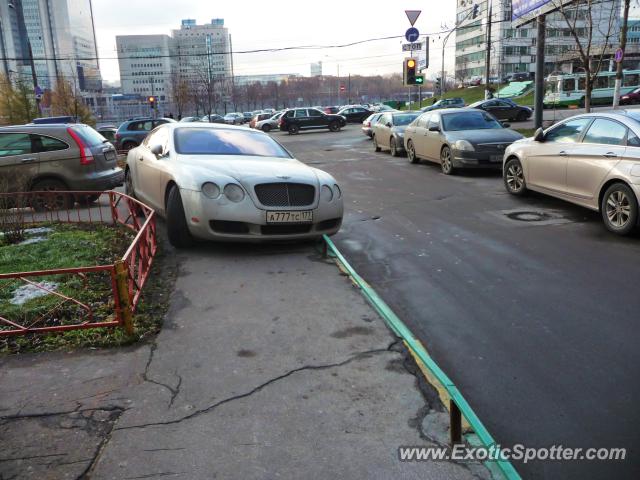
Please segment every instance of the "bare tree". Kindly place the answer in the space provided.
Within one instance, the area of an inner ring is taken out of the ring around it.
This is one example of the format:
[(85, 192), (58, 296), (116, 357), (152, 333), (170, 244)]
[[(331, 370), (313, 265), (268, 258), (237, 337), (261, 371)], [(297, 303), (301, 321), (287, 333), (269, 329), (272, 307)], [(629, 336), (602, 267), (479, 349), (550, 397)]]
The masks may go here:
[(551, 2), (557, 6), (559, 14), (564, 20), (575, 43), (577, 53), (585, 74), (585, 90), (584, 105), (586, 112), (591, 112), (592, 94), (594, 83), (606, 57), (611, 54), (610, 41), (618, 35), (619, 4), (617, 1), (583, 0), (577, 0), (568, 4), (564, 4), (559, 0), (555, 0)]
[(171, 90), (171, 100), (177, 110), (178, 119), (182, 118), (182, 115), (190, 100), (190, 87), (186, 80), (181, 76), (176, 73), (173, 73), (170, 78)]

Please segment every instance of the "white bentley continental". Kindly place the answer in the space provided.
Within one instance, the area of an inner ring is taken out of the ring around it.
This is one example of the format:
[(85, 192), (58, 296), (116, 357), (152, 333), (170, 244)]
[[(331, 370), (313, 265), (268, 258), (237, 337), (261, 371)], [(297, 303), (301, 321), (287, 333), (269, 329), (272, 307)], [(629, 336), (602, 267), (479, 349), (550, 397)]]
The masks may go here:
[(224, 241), (285, 240), (308, 239), (334, 234), (340, 229), (343, 215), (342, 191), (333, 177), (325, 172), (308, 166), (297, 160), (273, 138), (263, 132), (234, 126), (200, 123), (168, 123), (153, 129), (140, 146), (129, 151), (125, 171), (125, 183), (126, 193), (149, 205), (166, 219), (169, 242), (179, 248), (191, 246), (194, 239)]

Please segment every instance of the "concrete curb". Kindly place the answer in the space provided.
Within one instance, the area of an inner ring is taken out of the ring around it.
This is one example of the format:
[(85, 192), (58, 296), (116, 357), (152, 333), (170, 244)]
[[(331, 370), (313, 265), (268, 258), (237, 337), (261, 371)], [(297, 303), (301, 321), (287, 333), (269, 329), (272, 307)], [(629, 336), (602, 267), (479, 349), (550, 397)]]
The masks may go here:
[[(465, 438), (473, 446), (483, 446), (488, 448), (496, 443), (484, 425), (453, 382), (430, 356), (422, 344), (402, 321), (375, 291), (353, 268), (347, 261), (329, 237), (325, 235), (323, 237), (329, 252), (335, 256), (339, 268), (347, 273), (360, 290), (362, 294), (376, 311), (384, 320), (387, 325), (398, 337), (402, 339), (418, 365), (425, 376), (426, 380), (436, 388), (442, 400), (447, 398), (455, 402), (472, 431), (465, 434)], [(510, 462), (506, 460), (485, 461), (485, 465), (494, 475), (498, 474), (509, 480), (521, 480), (520, 476)], [(446, 407), (450, 402), (443, 402)]]

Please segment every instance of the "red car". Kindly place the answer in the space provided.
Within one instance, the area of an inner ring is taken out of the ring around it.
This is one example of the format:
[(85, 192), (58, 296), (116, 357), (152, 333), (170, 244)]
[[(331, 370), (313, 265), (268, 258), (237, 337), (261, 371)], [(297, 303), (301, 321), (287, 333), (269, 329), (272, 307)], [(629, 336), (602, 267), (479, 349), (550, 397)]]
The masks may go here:
[(640, 104), (640, 88), (637, 88), (632, 91), (620, 97), (620, 104), (623, 105)]

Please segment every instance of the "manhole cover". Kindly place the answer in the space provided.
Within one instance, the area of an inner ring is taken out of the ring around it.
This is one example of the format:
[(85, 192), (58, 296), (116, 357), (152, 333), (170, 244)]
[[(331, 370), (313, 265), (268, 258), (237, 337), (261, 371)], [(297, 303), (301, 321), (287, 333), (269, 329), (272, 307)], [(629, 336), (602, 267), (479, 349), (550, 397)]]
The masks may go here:
[(526, 222), (538, 222), (548, 220), (554, 218), (554, 217), (545, 212), (525, 211), (519, 212), (511, 212), (506, 214), (507, 217), (513, 220), (521, 221)]

